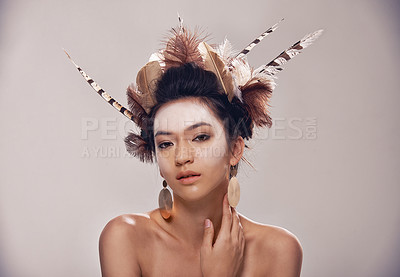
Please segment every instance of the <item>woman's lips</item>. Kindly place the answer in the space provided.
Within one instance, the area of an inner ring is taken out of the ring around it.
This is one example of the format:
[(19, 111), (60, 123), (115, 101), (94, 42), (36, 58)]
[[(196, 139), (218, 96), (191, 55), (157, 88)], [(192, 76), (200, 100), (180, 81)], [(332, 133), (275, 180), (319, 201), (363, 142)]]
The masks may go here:
[(182, 171), (177, 174), (176, 178), (181, 184), (185, 184), (186, 185), (191, 184), (198, 180), (201, 176), (201, 174), (190, 170), (184, 170), (186, 171)]
[(194, 176), (184, 177), (177, 180), (182, 184), (186, 184), (185, 185), (191, 184), (197, 181), (201, 176), (202, 175), (196, 175)]

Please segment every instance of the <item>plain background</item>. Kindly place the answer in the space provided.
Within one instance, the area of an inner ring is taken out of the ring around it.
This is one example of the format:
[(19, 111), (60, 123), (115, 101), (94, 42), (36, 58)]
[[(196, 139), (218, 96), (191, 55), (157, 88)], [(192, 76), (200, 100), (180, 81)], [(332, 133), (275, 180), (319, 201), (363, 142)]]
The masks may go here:
[(257, 169), (244, 165), (239, 172), (242, 196), (237, 210), (255, 221), (284, 227), (297, 235), (303, 245), (304, 255), (302, 277), (373, 277), (394, 277), (400, 275), (399, 259), (400, 255), (399, 120), (399, 1), (353, 0), (324, 1), (318, 0), (292, 1), (283, 0), (253, 1), (107, 1), (2, 0), (0, 4), (0, 260), (0, 277), (85, 276), (100, 276), (98, 253), (98, 238), (104, 225), (112, 218), (120, 214), (149, 211), (157, 207), (157, 196), (163, 184), (156, 165), (146, 165), (124, 154), (123, 136), (133, 125), (95, 94), (67, 59), (61, 48), (66, 48), (77, 63), (107, 91), (125, 106), (125, 90), (152, 53), (161, 48), (160, 42), (170, 28), (177, 25), (177, 11), (189, 26), (202, 26), (210, 35), (210, 43), (220, 43), (226, 36), (238, 50), (280, 19), (285, 18), (276, 32), (266, 39), (249, 54), (250, 64), (256, 67), (267, 62), (309, 32), (322, 28), (326, 31), (317, 42), (288, 64), (280, 75), (269, 110), (276, 121), (272, 129), (259, 131), (246, 155)]

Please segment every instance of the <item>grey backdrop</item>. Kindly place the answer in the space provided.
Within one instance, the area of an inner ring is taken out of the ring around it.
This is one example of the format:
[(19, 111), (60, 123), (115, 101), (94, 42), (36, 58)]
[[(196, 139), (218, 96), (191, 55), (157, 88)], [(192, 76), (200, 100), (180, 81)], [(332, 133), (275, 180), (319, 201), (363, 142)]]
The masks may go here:
[(159, 42), (169, 28), (177, 24), (177, 10), (189, 26), (202, 26), (211, 34), (210, 42), (219, 43), (227, 36), (237, 50), (243, 47), (268, 27), (284, 17), (281, 27), (252, 51), (248, 58), (254, 67), (267, 62), (307, 33), (322, 28), (326, 31), (317, 42), (288, 64), (281, 74), (271, 104), (271, 111), (276, 126), (269, 131), (260, 130), (246, 155), (257, 169), (244, 165), (239, 174), (242, 196), (237, 210), (255, 221), (281, 226), (295, 233), (302, 242), (304, 253), (302, 276), (364, 276), (400, 276), (399, 256), (400, 252), (399, 151), (399, 48), (399, 1), (325, 1), (317, 0), (295, 1), (280, 0), (258, 1), (65, 1), (43, 0), (38, 1), (4, 0), (0, 3), (0, 151), (0, 267), (1, 277), (82, 276), (99, 276), (98, 237), (107, 221), (119, 214), (148, 211), (157, 207), (157, 195), (162, 186), (156, 165), (145, 165), (124, 154), (123, 135), (133, 126), (91, 90), (63, 53), (62, 48), (66, 48), (79, 65), (116, 99), (125, 104), (125, 90), (152, 53), (161, 47)]

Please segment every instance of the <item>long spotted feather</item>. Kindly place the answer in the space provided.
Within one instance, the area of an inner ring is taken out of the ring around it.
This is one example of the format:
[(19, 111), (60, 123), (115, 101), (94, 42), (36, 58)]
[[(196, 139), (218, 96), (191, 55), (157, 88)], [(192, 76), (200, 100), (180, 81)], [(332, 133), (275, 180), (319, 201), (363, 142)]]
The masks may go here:
[(291, 46), (291, 47), (284, 51), (270, 62), (267, 64), (261, 66), (254, 71), (254, 75), (261, 74), (266, 74), (272, 76), (279, 72), (283, 70), (282, 66), (288, 62), (291, 59), (300, 53), (301, 53), (301, 49), (302, 50), (310, 45), (323, 33), (323, 29), (316, 31), (305, 36), (300, 40)]
[(120, 104), (112, 97), (106, 92), (90, 77), (82, 70), (82, 68), (77, 65), (72, 59), (65, 49), (63, 49), (66, 54), (70, 60), (75, 66), (80, 73), (84, 78), (99, 95), (106, 101), (121, 113), (127, 117), (129, 119), (137, 123), (137, 118), (127, 109)]
[(254, 40), (240, 52), (237, 54), (235, 58), (237, 59), (241, 59), (242, 58), (246, 55), (259, 43), (266, 37), (278, 28), (278, 24), (285, 19), (283, 17), (279, 22), (274, 25), (261, 34), (261, 35)]

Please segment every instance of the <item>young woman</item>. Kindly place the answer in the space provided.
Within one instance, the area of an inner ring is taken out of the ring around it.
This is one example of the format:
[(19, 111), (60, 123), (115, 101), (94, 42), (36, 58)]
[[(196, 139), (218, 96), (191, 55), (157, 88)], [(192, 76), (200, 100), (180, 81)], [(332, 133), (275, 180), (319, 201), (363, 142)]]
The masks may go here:
[[(235, 208), (239, 199), (239, 185), (235, 176), (245, 148), (245, 140), (251, 139), (254, 127), (271, 127), (272, 122), (267, 110), (268, 102), (274, 86), (273, 75), (282, 69), (281, 65), (296, 55), (320, 35), (321, 31), (310, 34), (282, 53), (270, 63), (255, 70), (248, 65), (245, 55), (259, 42), (276, 28), (275, 24), (238, 54), (232, 54), (230, 44), (226, 41), (215, 50), (196, 35), (190, 32), (181, 24), (179, 28), (173, 30), (164, 50), (152, 55), (150, 62), (139, 71), (136, 82), (137, 86), (130, 86), (127, 92), (130, 111), (124, 108), (106, 93), (76, 65), (79, 71), (99, 94), (122, 113), (136, 123), (141, 130), (140, 134), (130, 133), (125, 140), (128, 152), (144, 161), (157, 161), (161, 177), (165, 180), (159, 198), (160, 207), (143, 214), (128, 214), (112, 219), (105, 227), (100, 237), (100, 260), (103, 277), (166, 276), (226, 277), (239, 276), (268, 276), (291, 277), (300, 276), (302, 257), (302, 248), (296, 237), (285, 229), (255, 222), (240, 214)], [(173, 200), (170, 194), (167, 185), (173, 191)]]
[(244, 141), (242, 137), (251, 133), (251, 125), (241, 124), (237, 121), (246, 112), (228, 101), (226, 95), (219, 93), (216, 75), (191, 63), (168, 69), (159, 82), (156, 94), (158, 105), (154, 107), (153, 115), (154, 121), (152, 133), (156, 158), (160, 173), (173, 192), (173, 205), (169, 220), (165, 220), (158, 209), (142, 214), (122, 215), (110, 221), (100, 236), (100, 257), (103, 277), (120, 276), (261, 276), (299, 276), (302, 258), (301, 246), (295, 236), (281, 228), (256, 223), (248, 219), (229, 206), (227, 197), (230, 169), (238, 164), (244, 151)]

